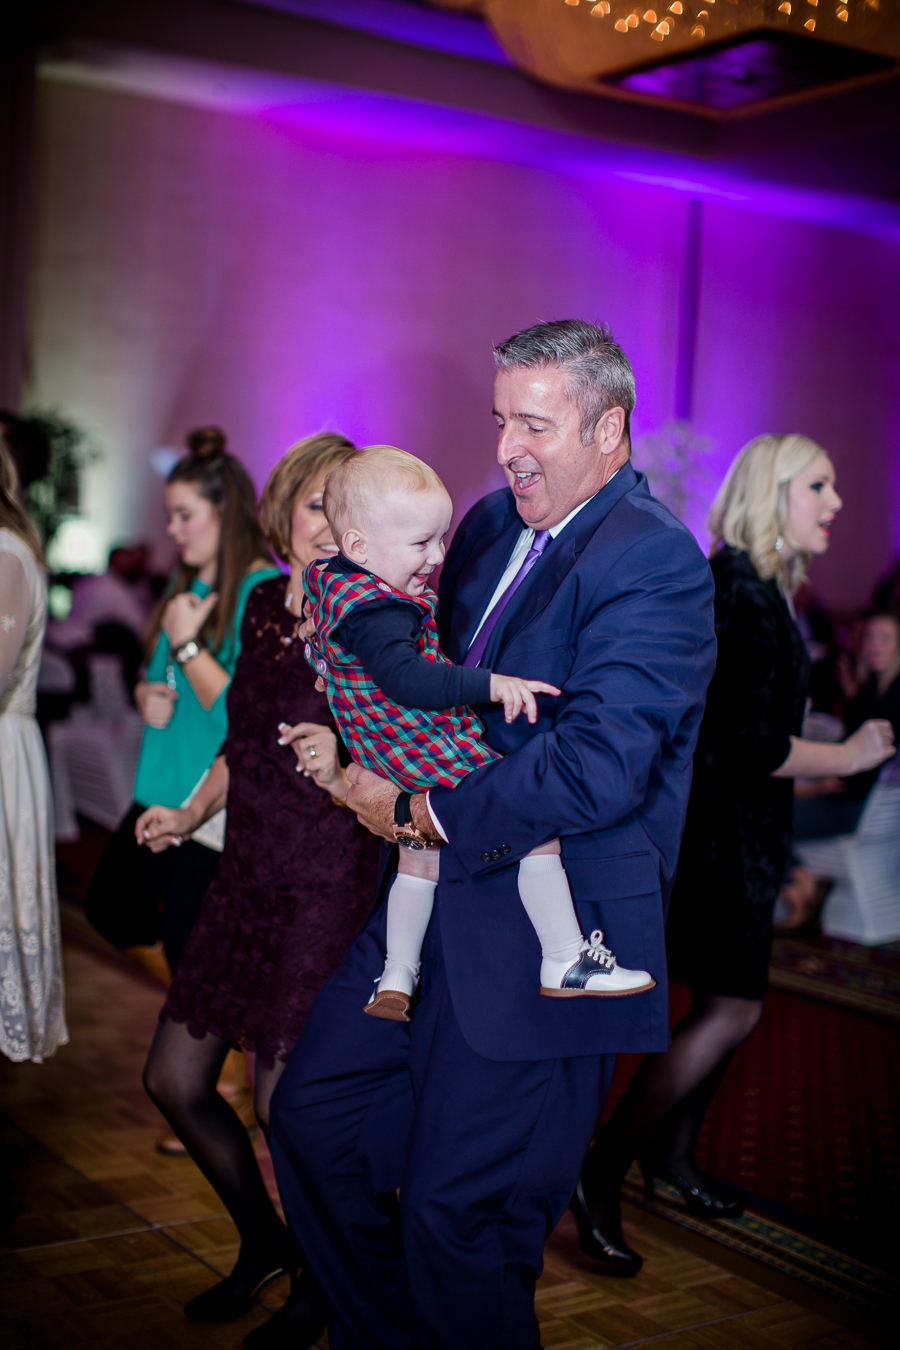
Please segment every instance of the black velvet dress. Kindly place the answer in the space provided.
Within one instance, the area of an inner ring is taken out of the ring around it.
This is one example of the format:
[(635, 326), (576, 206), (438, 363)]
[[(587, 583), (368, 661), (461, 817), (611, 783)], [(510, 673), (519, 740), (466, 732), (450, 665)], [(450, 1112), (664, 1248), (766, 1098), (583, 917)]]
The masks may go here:
[(715, 618), (718, 654), (693, 763), (693, 777), (685, 830), (667, 926), (667, 944), (670, 973), (700, 991), (749, 999), (761, 999), (767, 986), (773, 909), (784, 875), (792, 829), (793, 781), (770, 777), (790, 753), (790, 736), (801, 732), (809, 674), (809, 660), (804, 643), (776, 581), (761, 579), (747, 554), (724, 546), (710, 561), (715, 581)]
[(297, 771), (294, 749), (278, 745), (278, 724), (306, 721), (336, 728), (325, 696), (314, 689), (315, 676), (305, 659), (302, 642), (292, 639), (297, 620), (284, 608), (285, 580), (279, 577), (259, 583), (250, 594), (242, 628), (242, 649), (228, 693), (229, 732), (224, 750), (230, 774), (225, 842), (217, 878), (210, 886), (160, 1017), (187, 1024), (189, 1032), (198, 1038), (209, 1032), (255, 1052), (268, 1067), (289, 1054), (322, 985), (338, 967), (374, 901), (380, 841), (363, 828), (349, 810), (335, 806), (330, 796)]

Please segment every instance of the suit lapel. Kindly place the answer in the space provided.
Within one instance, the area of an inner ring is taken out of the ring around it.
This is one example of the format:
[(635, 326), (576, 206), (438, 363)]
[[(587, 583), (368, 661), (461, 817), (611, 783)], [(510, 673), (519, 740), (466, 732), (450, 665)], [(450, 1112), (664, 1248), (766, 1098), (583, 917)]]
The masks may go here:
[(470, 645), (485, 609), (507, 565), (512, 552), (524, 526), (515, 508), (513, 493), (509, 492), (510, 510), (505, 522), (499, 530), (487, 531), (476, 537), (464, 561), (460, 563), (452, 593), (450, 630), (445, 643), (446, 654), (454, 662), (461, 662)]
[(552, 542), (507, 606), (490, 638), (481, 663), (484, 668), (493, 669), (495, 662), (516, 635), (550, 603), (579, 555), (616, 503), (637, 485), (639, 480), (630, 463), (626, 463), (617, 474)]

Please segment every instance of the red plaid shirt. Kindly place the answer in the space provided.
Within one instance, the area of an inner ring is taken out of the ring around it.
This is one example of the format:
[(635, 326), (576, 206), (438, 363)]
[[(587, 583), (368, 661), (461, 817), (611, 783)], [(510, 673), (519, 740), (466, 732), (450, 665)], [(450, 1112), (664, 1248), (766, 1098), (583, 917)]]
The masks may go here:
[(325, 683), (329, 705), (355, 762), (389, 779), (407, 791), (422, 792), (439, 785), (452, 786), (476, 768), (493, 762), (502, 757), (485, 744), (481, 722), (466, 709), (435, 711), (400, 706), (387, 698), (368, 675), (357, 658), (335, 641), (333, 633), (356, 605), (393, 594), (419, 609), (423, 618), (415, 644), (420, 657), (439, 663), (449, 663), (440, 649), (435, 618), (438, 597), (430, 590), (412, 597), (367, 574), (329, 571), (327, 562), (312, 563), (304, 572), (304, 587), (316, 629), (306, 648), (307, 659)]

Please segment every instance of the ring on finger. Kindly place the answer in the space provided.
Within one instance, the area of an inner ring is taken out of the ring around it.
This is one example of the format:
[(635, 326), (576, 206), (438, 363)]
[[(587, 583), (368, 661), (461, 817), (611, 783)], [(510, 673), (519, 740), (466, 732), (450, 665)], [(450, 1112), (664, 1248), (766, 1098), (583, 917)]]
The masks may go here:
[(314, 747), (309, 747), (308, 752), (309, 758), (313, 758), (317, 757), (317, 753)]

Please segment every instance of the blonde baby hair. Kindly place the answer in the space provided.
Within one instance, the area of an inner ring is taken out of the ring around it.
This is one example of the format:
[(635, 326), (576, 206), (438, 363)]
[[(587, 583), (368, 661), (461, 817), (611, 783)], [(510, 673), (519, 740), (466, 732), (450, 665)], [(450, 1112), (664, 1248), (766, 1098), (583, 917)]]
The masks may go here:
[(325, 481), (323, 504), (324, 512), (335, 538), (340, 540), (349, 528), (362, 529), (375, 505), (392, 492), (447, 491), (438, 474), (425, 462), (399, 448), (387, 445), (374, 445), (359, 449), (348, 455), (329, 472)]

